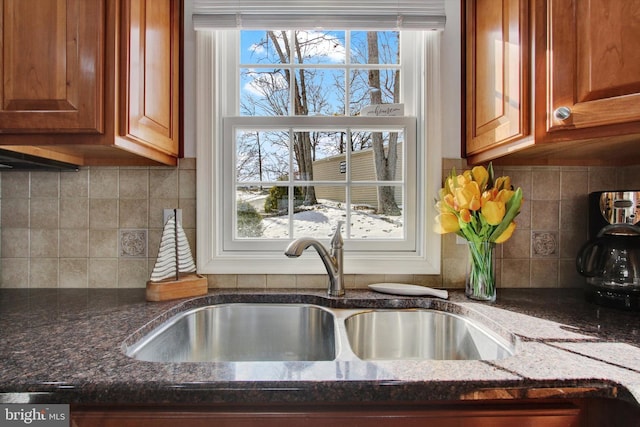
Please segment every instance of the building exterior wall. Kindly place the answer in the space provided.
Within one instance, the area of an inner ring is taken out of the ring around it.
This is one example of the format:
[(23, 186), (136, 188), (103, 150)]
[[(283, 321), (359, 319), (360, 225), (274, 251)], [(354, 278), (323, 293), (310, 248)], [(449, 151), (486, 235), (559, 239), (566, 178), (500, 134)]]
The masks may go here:
[[(344, 182), (347, 176), (344, 167), (340, 164), (346, 161), (346, 154), (341, 154), (313, 162), (314, 181), (331, 181)], [(375, 166), (373, 149), (367, 149), (351, 153), (351, 174), (353, 182), (376, 180)], [(373, 207), (377, 206), (377, 187), (372, 185), (362, 186), (355, 185), (351, 190), (351, 203), (367, 205)], [(343, 186), (325, 186), (317, 185), (315, 189), (317, 198), (345, 202), (345, 192)], [(396, 167), (396, 179), (401, 179), (403, 172), (402, 168), (404, 155), (403, 144), (398, 144), (399, 152)], [(403, 194), (398, 186), (395, 196), (397, 204), (402, 205)]]

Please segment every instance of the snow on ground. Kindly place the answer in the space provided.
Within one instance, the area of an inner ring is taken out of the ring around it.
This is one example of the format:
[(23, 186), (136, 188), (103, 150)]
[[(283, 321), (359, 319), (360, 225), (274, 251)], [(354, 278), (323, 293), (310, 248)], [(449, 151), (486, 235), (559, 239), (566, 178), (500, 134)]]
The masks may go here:
[[(338, 221), (346, 221), (346, 209), (343, 203), (319, 199), (317, 205), (305, 207), (299, 207), (299, 212), (294, 213), (293, 217), (294, 223), (294, 238), (305, 236), (323, 239), (331, 237)], [(356, 206), (350, 213), (350, 237), (360, 239), (395, 238), (399, 239), (403, 237), (403, 216), (377, 215), (371, 207)], [(262, 221), (264, 238), (289, 238), (289, 222), (287, 216), (264, 217)], [(264, 211), (264, 200), (267, 195), (250, 192), (238, 192), (238, 200), (249, 202), (260, 212)], [(347, 228), (343, 226), (342, 232), (345, 237)]]

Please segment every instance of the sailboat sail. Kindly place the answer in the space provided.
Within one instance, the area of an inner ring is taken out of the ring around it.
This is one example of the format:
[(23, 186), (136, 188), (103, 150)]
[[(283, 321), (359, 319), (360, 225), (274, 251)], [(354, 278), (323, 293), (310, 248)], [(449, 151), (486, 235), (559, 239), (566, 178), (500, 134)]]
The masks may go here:
[(180, 273), (194, 273), (196, 268), (186, 236), (180, 222), (176, 220), (176, 215), (170, 217), (165, 225), (161, 239), (158, 256), (149, 281), (155, 282), (171, 278), (178, 280)]

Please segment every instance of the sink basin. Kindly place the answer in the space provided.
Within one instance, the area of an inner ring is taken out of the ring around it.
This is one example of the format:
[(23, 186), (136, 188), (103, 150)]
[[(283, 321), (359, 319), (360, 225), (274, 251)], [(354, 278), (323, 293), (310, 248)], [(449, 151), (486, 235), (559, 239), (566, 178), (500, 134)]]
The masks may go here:
[(500, 359), (514, 355), (513, 346), (466, 318), (450, 313), (424, 309), (413, 310), (377, 310), (358, 313), (345, 319), (345, 326), (350, 346), (354, 353), (362, 360), (422, 360), (426, 359), (437, 360), (491, 360)]
[(461, 315), (430, 309), (334, 309), (306, 303), (225, 303), (196, 308), (177, 314), (147, 333), (140, 339), (126, 341), (123, 347), (126, 354), (135, 359), (154, 362), (231, 362), (371, 360), (492, 360), (505, 358), (515, 354), (515, 339), (504, 338), (477, 322)]
[(253, 361), (310, 361), (333, 360), (336, 356), (336, 346), (335, 317), (331, 312), (318, 306), (302, 304), (249, 304), (235, 303), (202, 307), (178, 314), (126, 349), (126, 354), (133, 358), (146, 361), (167, 362)]

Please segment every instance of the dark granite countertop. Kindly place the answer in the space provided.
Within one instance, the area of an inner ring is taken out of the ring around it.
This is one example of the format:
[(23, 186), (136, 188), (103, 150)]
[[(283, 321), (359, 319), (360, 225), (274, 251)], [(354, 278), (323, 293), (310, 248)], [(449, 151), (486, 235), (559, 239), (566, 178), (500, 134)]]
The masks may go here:
[[(452, 291), (447, 301), (430, 298), (393, 296), (361, 290), (349, 290), (346, 298), (328, 298), (322, 290), (216, 290), (201, 298), (152, 303), (144, 301), (144, 289), (99, 290), (6, 290), (0, 290), (0, 402), (34, 402), (88, 404), (220, 404), (259, 403), (449, 401), (494, 399), (590, 397), (617, 398), (640, 406), (640, 314), (597, 306), (586, 302), (580, 290), (527, 289), (500, 289), (496, 304), (479, 303), (466, 299), (461, 291)], [(344, 360), (313, 362), (260, 362), (162, 363), (134, 360), (123, 354), (123, 342), (132, 340), (174, 314), (188, 308), (210, 303), (239, 302), (302, 302), (337, 308), (415, 307), (432, 308), (462, 313), (491, 326), (500, 333), (518, 336), (516, 355), (501, 360), (479, 361), (375, 361)]]

